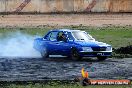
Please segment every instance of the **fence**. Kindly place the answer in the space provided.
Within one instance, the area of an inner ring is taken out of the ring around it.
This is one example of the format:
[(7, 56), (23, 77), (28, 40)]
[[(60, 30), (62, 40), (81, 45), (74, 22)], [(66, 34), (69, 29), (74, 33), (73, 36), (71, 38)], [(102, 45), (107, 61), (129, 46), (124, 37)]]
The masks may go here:
[(14, 12), (18, 13), (19, 12), (30, 12), (28, 13), (33, 12), (41, 13), (58, 12), (132, 12), (132, 0), (0, 0), (0, 11), (1, 13), (6, 12), (12, 12), (10, 13)]

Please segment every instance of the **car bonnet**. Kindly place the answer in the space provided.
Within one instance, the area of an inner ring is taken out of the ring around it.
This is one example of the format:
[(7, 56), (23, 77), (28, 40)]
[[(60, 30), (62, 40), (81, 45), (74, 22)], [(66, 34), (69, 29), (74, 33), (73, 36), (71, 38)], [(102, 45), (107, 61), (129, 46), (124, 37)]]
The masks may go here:
[(110, 45), (102, 42), (94, 41), (75, 41), (75, 44), (81, 45), (83, 47), (103, 47), (110, 46)]

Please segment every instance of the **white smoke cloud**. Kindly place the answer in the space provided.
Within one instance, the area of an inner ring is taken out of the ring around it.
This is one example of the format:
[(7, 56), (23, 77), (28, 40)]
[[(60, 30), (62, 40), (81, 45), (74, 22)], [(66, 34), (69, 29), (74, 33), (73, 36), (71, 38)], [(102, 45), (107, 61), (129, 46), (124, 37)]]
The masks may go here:
[(11, 33), (7, 34), (5, 38), (0, 38), (0, 57), (40, 57), (40, 53), (36, 51), (33, 47), (33, 42), (35, 37), (30, 35), (19, 32), (14, 32), (16, 33)]

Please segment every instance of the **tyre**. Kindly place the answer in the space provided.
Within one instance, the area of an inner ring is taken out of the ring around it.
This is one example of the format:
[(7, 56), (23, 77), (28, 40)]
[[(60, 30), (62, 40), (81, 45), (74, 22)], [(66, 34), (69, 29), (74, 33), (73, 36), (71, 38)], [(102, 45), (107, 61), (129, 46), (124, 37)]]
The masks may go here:
[(46, 48), (43, 48), (42, 52), (41, 50), (41, 54), (42, 58), (48, 58), (49, 56), (49, 55)]
[(98, 61), (103, 61), (107, 59), (107, 57), (105, 56), (99, 56), (97, 57)]
[(80, 82), (82, 86), (86, 86), (91, 85), (91, 83), (90, 79), (86, 78), (82, 79), (84, 80), (80, 80), (82, 81)]
[(71, 52), (71, 56), (72, 60), (78, 61), (76, 60), (81, 60), (82, 57), (80, 56), (77, 50), (78, 49), (72, 49)]

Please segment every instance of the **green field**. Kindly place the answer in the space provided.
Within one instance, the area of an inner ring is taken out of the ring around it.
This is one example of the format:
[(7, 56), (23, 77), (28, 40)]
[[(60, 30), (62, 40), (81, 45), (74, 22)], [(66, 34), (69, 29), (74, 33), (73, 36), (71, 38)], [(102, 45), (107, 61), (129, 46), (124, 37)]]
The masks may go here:
[[(96, 40), (100, 41), (105, 42), (112, 45), (115, 48), (123, 47), (128, 45), (132, 45), (132, 27), (99, 27), (101, 28), (93, 27), (77, 26), (72, 26), (68, 27), (60, 27), (63, 28), (68, 28), (75, 29), (84, 30), (92, 35)], [(42, 28), (0, 28), (0, 37), (2, 38), (7, 36), (7, 34), (18, 31), (20, 31), (20, 32), (32, 35), (36, 36), (35, 35), (43, 36), (47, 31), (49, 31), (51, 29), (55, 29), (55, 27), (46, 27)]]

